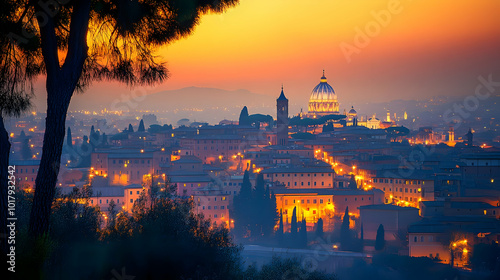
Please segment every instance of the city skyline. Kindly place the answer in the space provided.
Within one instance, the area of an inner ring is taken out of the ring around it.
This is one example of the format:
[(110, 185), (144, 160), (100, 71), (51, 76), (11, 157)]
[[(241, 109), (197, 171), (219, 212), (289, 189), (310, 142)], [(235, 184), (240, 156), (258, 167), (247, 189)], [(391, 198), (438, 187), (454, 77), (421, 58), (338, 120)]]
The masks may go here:
[[(171, 77), (164, 82), (146, 92), (151, 94), (167, 90), (175, 90), (193, 86), (229, 90), (244, 89), (257, 94), (272, 96), (277, 94), (282, 83), (292, 103), (302, 104), (306, 102), (323, 69), (344, 106), (366, 102), (385, 102), (398, 99), (408, 100), (423, 99), (433, 96), (465, 96), (472, 93), (477, 85), (477, 76), (492, 74), (494, 81), (500, 72), (495, 64), (500, 58), (500, 27), (496, 23), (495, 13), (500, 7), (500, 3), (493, 1), (470, 3), (446, 1), (438, 4), (427, 1), (378, 1), (347, 3), (328, 1), (316, 1), (308, 4), (297, 1), (277, 1), (272, 4), (244, 1), (224, 14), (206, 15), (200, 19), (200, 24), (192, 35), (162, 48), (157, 52), (166, 61)], [(95, 83), (82, 94), (76, 95), (73, 103), (105, 94), (114, 99), (135, 89), (114, 82)], [(43, 79), (36, 81), (35, 108), (40, 111), (45, 110), (45, 93)], [(366, 37), (368, 42), (360, 44)]]

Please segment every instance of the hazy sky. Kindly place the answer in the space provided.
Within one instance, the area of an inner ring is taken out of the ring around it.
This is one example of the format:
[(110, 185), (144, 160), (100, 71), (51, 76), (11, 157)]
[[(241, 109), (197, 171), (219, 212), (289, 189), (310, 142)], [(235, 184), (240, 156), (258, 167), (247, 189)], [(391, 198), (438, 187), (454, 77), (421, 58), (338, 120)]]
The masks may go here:
[[(168, 63), (171, 78), (151, 92), (194, 86), (219, 88), (228, 90), (245, 89), (258, 93), (279, 96), (280, 84), (284, 82), (285, 92), (292, 103), (307, 103), (312, 88), (317, 84), (324, 68), (329, 82), (337, 93), (342, 107), (352, 103), (424, 98), (436, 95), (463, 95), (473, 92), (479, 75), (493, 74), (493, 80), (500, 80), (500, 0), (467, 1), (463, 0), (420, 0), (416, 1), (364, 0), (343, 1), (339, 0), (241, 0), (238, 6), (221, 15), (205, 15), (192, 35), (158, 51)], [(128, 90), (125, 86), (101, 83), (93, 86), (88, 90), (113, 94)], [(347, 58), (341, 46), (354, 52)], [(383, 23), (375, 21), (376, 14), (385, 19)], [(359, 37), (359, 29), (365, 34), (364, 43)]]

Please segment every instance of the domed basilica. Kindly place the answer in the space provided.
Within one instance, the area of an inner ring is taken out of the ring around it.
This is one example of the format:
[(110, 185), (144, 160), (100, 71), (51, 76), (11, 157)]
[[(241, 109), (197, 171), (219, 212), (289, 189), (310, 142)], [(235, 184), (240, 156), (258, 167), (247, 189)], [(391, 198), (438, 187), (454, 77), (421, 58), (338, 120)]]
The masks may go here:
[(322, 75), (319, 85), (315, 86), (310, 96), (309, 104), (308, 109), (308, 117), (313, 117), (311, 118), (320, 117), (326, 115), (335, 114), (339, 114), (339, 103), (337, 99), (337, 96), (333, 88), (328, 84), (323, 69), (323, 77)]

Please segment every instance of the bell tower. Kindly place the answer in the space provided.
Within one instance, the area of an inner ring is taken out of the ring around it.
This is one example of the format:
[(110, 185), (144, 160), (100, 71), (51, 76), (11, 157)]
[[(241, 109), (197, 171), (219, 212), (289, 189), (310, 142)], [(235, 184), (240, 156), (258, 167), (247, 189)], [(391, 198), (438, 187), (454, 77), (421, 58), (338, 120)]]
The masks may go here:
[(277, 101), (277, 143), (278, 145), (287, 146), (288, 144), (288, 100), (285, 96), (283, 90), (283, 85), (281, 89), (281, 93)]

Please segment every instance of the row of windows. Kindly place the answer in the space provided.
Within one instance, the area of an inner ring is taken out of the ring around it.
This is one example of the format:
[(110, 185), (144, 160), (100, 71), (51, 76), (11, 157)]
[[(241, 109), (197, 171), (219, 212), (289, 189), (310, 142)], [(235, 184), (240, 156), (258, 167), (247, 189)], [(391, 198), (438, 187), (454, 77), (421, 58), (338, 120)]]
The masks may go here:
[[(223, 206), (220, 206), (221, 211), (222, 210), (226, 209), (225, 208), (224, 204)], [(209, 210), (212, 210), (212, 206), (207, 206), (208, 211)], [(217, 210), (218, 208), (218, 206), (213, 206), (213, 210)], [(202, 206), (202, 209), (205, 210), (205, 206)]]
[[(267, 179), (268, 178), (272, 176), (272, 174), (266, 174)], [(304, 173), (300, 173), (300, 177), (304, 177)], [(291, 174), (289, 173), (287, 173), (287, 177), (291, 177)], [(310, 177), (311, 175), (311, 173), (307, 173), (307, 177)], [(313, 173), (313, 176), (316, 177), (317, 175), (317, 173)], [(323, 177), (325, 176), (324, 173), (321, 173), (322, 178)], [(297, 177), (297, 173), (294, 173), (294, 177)], [(331, 177), (331, 173), (327, 173), (329, 177)], [(285, 174), (281, 174), (281, 177), (285, 177)], [(275, 174), (275, 177), (278, 177), (279, 175), (280, 174)]]
[[(420, 239), (418, 236), (414, 236), (413, 241), (416, 242), (424, 242), (424, 236), (420, 236)], [(428, 236), (428, 242), (433, 242), (434, 240), (433, 236)]]
[[(237, 143), (240, 141), (238, 140), (226, 140), (228, 144), (229, 143)], [(207, 140), (203, 140), (203, 143), (206, 144), (207, 142)], [(213, 144), (214, 143), (214, 140), (208, 140)], [(220, 143), (224, 143), (225, 140), (220, 140)], [(197, 140), (197, 144), (200, 144), (200, 140)], [(216, 143), (217, 141), (218, 143), (218, 140), (215, 140)]]
[[(230, 150), (238, 150), (238, 146), (228, 146), (227, 149)], [(204, 146), (203, 150), (208, 150), (208, 147), (206, 146)], [(214, 150), (214, 147), (212, 146), (211, 145), (210, 150)], [(218, 151), (219, 151), (219, 147), (216, 147), (215, 150)], [(197, 150), (200, 150), (200, 148), (198, 145)]]
[[(311, 199), (310, 201), (309, 199), (305, 200), (303, 199), (299, 201), (301, 202), (299, 203), (304, 204), (306, 200), (308, 205), (309, 204), (310, 204)], [(322, 204), (324, 203), (324, 200), (323, 199), (319, 199), (319, 203)], [(316, 204), (317, 203), (317, 199), (313, 199), (313, 204)], [(288, 205), (288, 199), (285, 199), (285, 205)], [(295, 204), (298, 200), (293, 199), (293, 204)], [(329, 204), (331, 201), (331, 199), (328, 199)]]
[[(316, 186), (317, 186), (317, 182), (313, 182), (313, 185)], [(310, 186), (311, 184), (311, 182), (307, 182), (307, 185)], [(294, 186), (297, 186), (297, 182), (294, 182)], [(301, 182), (301, 186), (304, 186), (304, 182)], [(321, 185), (324, 186), (324, 182), (321, 182)], [(288, 181), (287, 186), (290, 186), (290, 182), (289, 183)], [(331, 186), (331, 184), (328, 185)]]
[[(22, 177), (18, 177), (18, 181), (22, 181)], [(34, 181), (34, 177), (31, 177), (31, 181), (33, 182)], [(25, 181), (28, 181), (28, 177), (25, 177)]]
[[(418, 193), (416, 192), (421, 193), (421, 189), (419, 188), (420, 189), (405, 188), (404, 191), (406, 193)], [(399, 188), (399, 192), (403, 192), (403, 188)], [(394, 191), (397, 192), (398, 192), (398, 188), (394, 188)], [(386, 187), (383, 187), (383, 191), (385, 192), (386, 191)], [(390, 192), (392, 192), (392, 188), (388, 188)]]
[[(361, 200), (364, 201), (364, 197), (361, 197)], [(357, 201), (357, 197), (356, 198), (355, 196), (354, 201)], [(345, 201), (348, 201), (348, 199), (346, 196)], [(371, 200), (371, 197), (368, 197), (368, 200)]]
[[(117, 199), (117, 202), (115, 203), (119, 204), (120, 203), (120, 199)], [(102, 199), (99, 199), (99, 204), (102, 204)], [(106, 199), (106, 204), (110, 203), (109, 202), (109, 199)], [(94, 202), (92, 198), (91, 200), (91, 204), (95, 203)], [(132, 203), (132, 200), (131, 201)]]
[[(22, 174), (23, 173), (23, 169), (19, 168), (17, 170)], [(25, 172), (26, 173), (28, 173), (28, 169), (26, 167)], [(33, 173), (35, 173), (35, 169), (33, 167), (32, 172)], [(36, 172), (38, 172), (38, 168), (37, 167)]]
[[(130, 163), (130, 160), (118, 160), (118, 164), (129, 163)], [(146, 161), (145, 160), (141, 160), (140, 162), (141, 164), (145, 164)], [(136, 164), (139, 164), (139, 160), (134, 160), (135, 165)], [(116, 164), (116, 160), (113, 160), (113, 164)], [(150, 164), (150, 160), (147, 160), (147, 164)]]
[(390, 179), (374, 178), (373, 181), (375, 183), (388, 183), (405, 184), (416, 185), (425, 184), (425, 182), (424, 181), (416, 180), (408, 180), (394, 179)]

